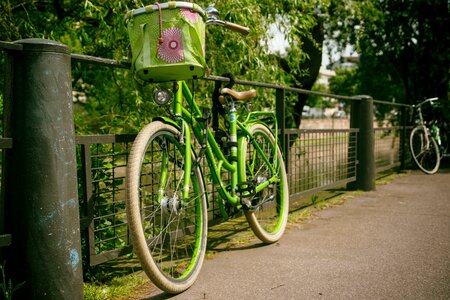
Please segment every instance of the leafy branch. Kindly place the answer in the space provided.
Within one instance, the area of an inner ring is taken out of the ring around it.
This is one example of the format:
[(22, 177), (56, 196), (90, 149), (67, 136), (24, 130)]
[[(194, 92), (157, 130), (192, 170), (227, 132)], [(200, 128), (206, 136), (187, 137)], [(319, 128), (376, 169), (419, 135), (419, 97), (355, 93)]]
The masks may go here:
[(12, 299), (13, 295), (13, 293), (22, 287), (25, 283), (26, 282), (22, 282), (16, 285), (14, 285), (11, 279), (7, 279), (6, 276), (5, 272), (6, 268), (6, 261), (1, 265), (0, 266), (0, 270), (2, 278), (2, 280), (0, 283), (0, 288), (2, 292), (2, 295), (4, 299), (8, 300)]

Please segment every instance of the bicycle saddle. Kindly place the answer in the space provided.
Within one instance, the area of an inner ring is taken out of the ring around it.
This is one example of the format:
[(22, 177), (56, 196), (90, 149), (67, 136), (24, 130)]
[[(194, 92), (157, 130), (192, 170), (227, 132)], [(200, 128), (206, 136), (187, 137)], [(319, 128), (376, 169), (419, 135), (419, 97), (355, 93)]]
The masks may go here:
[(250, 101), (251, 99), (252, 98), (256, 96), (256, 90), (252, 89), (248, 91), (239, 92), (231, 89), (229, 88), (224, 88), (221, 90), (221, 94), (222, 94), (219, 98), (219, 100), (221, 104), (225, 104), (226, 103), (224, 95), (228, 95), (235, 99), (239, 101), (246, 102)]

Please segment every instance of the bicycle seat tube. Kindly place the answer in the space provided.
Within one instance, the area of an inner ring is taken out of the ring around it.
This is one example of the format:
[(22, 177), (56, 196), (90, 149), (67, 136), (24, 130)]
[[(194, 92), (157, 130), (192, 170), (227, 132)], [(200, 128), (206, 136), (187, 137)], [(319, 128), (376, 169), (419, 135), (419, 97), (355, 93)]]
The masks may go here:
[[(236, 120), (237, 122), (236, 109), (235, 105), (232, 101), (230, 104), (229, 114), (230, 132), (230, 143), (231, 147), (230, 156), (230, 161), (235, 169), (236, 170), (237, 168), (237, 151), (238, 153), (237, 144), (237, 131)], [(237, 171), (231, 173), (231, 195), (235, 197), (238, 178)]]

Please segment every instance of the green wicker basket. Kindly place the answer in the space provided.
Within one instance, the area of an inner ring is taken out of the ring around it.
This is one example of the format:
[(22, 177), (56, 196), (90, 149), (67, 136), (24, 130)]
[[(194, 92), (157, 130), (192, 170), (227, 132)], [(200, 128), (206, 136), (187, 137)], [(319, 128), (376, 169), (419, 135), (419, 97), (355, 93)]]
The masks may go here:
[(172, 1), (167, 3), (155, 4), (127, 12), (126, 18), (132, 53), (132, 67), (136, 80), (146, 82), (163, 82), (201, 78), (205, 72), (205, 31), (204, 12), (197, 4), (185, 2)]

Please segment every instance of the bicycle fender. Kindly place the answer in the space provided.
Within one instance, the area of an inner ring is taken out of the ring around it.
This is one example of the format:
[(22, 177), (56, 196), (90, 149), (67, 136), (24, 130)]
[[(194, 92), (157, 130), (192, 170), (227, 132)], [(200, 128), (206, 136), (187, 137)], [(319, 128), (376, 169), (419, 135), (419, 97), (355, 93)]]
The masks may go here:
[(159, 117), (155, 117), (151, 120), (156, 121), (158, 121), (171, 125), (175, 127), (179, 130), (181, 130), (181, 128), (179, 124), (172, 119), (168, 117), (161, 116)]

